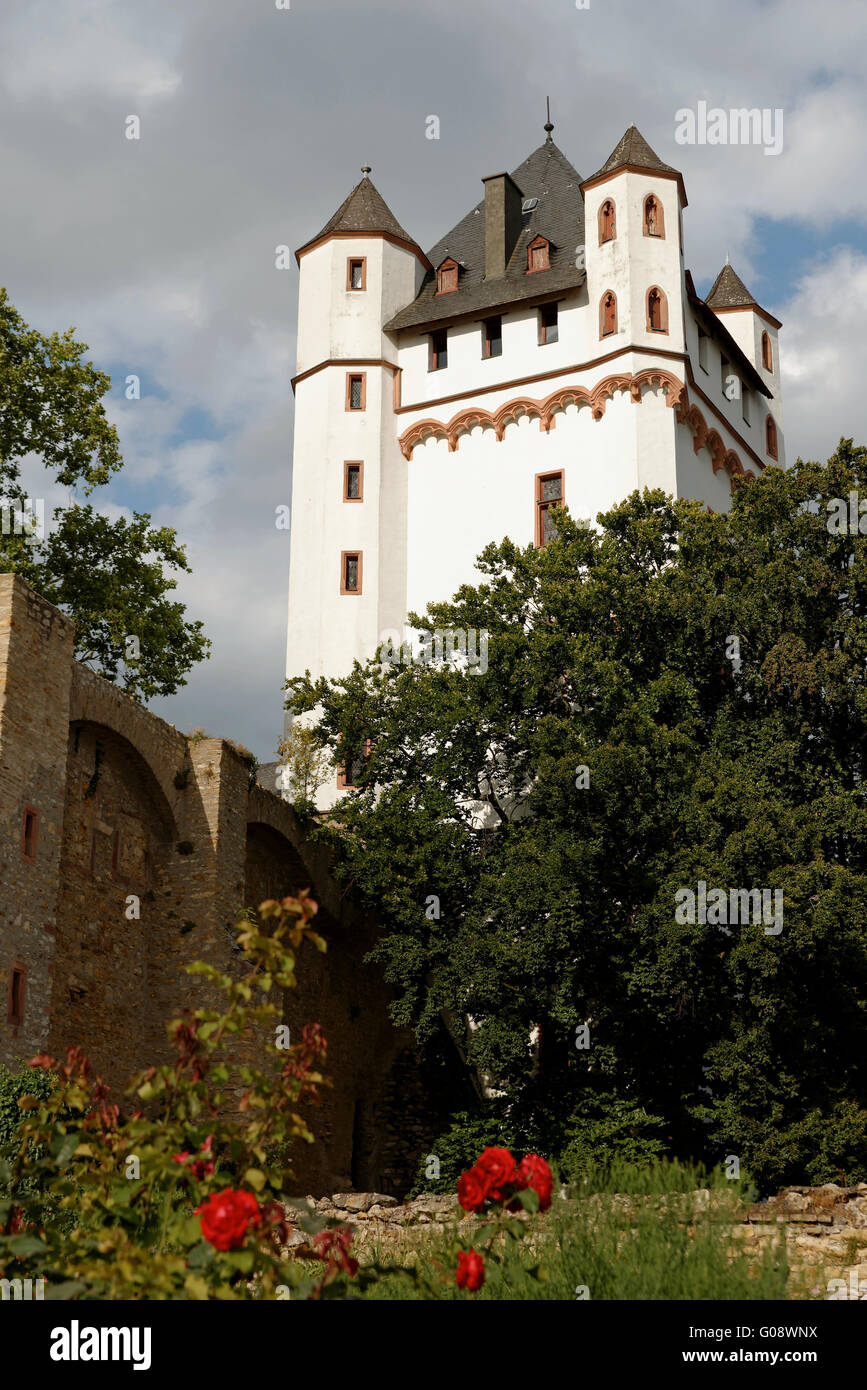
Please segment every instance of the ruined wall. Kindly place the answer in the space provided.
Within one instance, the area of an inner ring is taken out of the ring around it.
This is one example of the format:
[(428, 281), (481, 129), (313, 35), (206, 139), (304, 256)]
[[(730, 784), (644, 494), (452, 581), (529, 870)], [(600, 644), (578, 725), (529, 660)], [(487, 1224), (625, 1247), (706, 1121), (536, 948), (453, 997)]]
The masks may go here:
[[(308, 889), (320, 906), (317, 924), (329, 947), (324, 956), (305, 944), (298, 959), (298, 989), (286, 993), (283, 1016), (296, 1043), (306, 1022), (319, 1022), (328, 1040), (327, 1072), (333, 1083), (307, 1114), (317, 1142), (292, 1156), (296, 1190), (318, 1194), (354, 1186), (402, 1195), (450, 1108), (441, 1073), (426, 1073), (410, 1034), (394, 1029), (388, 1015), (389, 992), (378, 969), (364, 962), (376, 939), (377, 923), (354, 910), (330, 874), (327, 852), (310, 841), (291, 808), (274, 793), (250, 782), (249, 767), (231, 744), (219, 738), (187, 737), (72, 659), (72, 624), (16, 576), (0, 576), (0, 1062), (13, 1066), (43, 1049), (59, 1055), (80, 1044), (119, 1102), (130, 1074), (169, 1057), (164, 1024), (184, 1010), (209, 1002), (207, 983), (184, 972), (184, 963), (201, 958), (229, 971), (248, 970), (236, 951), (234, 928), (245, 908)], [(10, 1018), (8, 990), (14, 969), (27, 972), (22, 1018)], [(38, 840), (22, 850), (23, 818), (28, 807), (38, 814)], [(250, 1040), (249, 1060), (259, 1066), (264, 1040)]]

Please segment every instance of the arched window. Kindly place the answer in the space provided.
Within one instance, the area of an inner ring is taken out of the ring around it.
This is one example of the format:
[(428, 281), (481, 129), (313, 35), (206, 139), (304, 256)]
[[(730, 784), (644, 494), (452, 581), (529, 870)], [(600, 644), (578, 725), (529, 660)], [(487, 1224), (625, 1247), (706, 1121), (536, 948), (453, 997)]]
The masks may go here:
[(764, 368), (769, 372), (773, 372), (773, 358), (771, 342), (768, 332), (763, 330), (761, 344), (762, 363)]
[(614, 201), (608, 199), (602, 203), (599, 209), (598, 217), (599, 245), (616, 238), (616, 214)]
[(665, 238), (663, 207), (658, 198), (651, 193), (644, 200), (644, 235)]
[(538, 236), (528, 245), (528, 273), (550, 269), (549, 248), (549, 243), (544, 237)]
[(458, 267), (457, 262), (450, 258), (445, 260), (437, 270), (437, 294), (444, 294), (456, 291), (458, 287)]
[(654, 286), (647, 292), (647, 330), (651, 332), (668, 333), (668, 312), (666, 296), (662, 290)]
[(768, 415), (766, 418), (766, 450), (768, 455), (775, 460), (778, 458), (778, 444), (776, 423), (772, 416)]
[(600, 338), (617, 333), (617, 305), (616, 296), (612, 291), (608, 291), (603, 296), (600, 302)]

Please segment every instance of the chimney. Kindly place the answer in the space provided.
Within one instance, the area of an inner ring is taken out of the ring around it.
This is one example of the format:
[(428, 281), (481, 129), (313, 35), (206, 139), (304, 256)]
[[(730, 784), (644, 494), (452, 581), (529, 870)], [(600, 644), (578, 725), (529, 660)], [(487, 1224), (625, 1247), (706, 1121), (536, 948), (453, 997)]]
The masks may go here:
[(505, 274), (506, 266), (513, 251), (521, 230), (523, 193), (508, 173), (501, 173), (483, 178), (485, 189), (485, 279), (502, 278)]

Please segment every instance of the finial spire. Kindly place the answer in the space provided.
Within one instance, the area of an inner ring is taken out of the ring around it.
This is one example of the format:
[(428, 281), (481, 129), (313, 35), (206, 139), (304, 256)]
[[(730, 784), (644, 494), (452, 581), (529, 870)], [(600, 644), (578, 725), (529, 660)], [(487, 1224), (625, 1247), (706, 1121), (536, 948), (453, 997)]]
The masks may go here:
[(551, 133), (553, 131), (554, 127), (550, 117), (550, 98), (546, 96), (547, 120), (544, 126), (546, 133), (546, 142), (550, 142), (552, 138)]
[(366, 165), (361, 167), (361, 171), (365, 180), (371, 172), (371, 166)]

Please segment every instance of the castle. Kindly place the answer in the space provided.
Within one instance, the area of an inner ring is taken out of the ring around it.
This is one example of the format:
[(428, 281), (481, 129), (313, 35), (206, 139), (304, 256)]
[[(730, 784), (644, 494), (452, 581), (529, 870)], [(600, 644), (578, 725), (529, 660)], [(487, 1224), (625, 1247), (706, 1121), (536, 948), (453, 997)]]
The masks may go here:
[[(516, 169), (483, 178), (484, 198), (426, 254), (402, 228), (364, 170), (363, 177), (320, 233), (296, 251), (300, 273), (298, 316), (287, 675), (342, 676), (390, 637), (396, 643), (407, 633), (406, 616), (480, 578), (473, 561), (486, 544), (508, 535), (515, 543), (543, 545), (552, 533), (551, 507), (565, 501), (573, 515), (592, 519), (637, 488), (656, 487), (726, 510), (734, 478), (755, 476), (770, 463), (784, 464), (778, 337), (780, 321), (758, 304), (727, 262), (703, 301), (684, 260), (683, 211), (688, 202), (681, 173), (661, 161), (633, 125), (595, 175), (583, 180), (554, 142), (549, 121), (544, 143)], [(328, 805), (350, 781), (344, 769), (319, 796)]]

